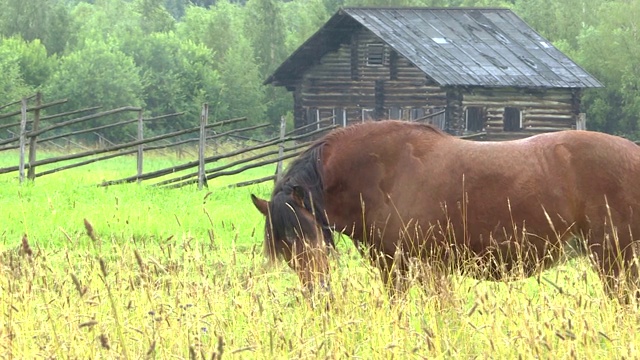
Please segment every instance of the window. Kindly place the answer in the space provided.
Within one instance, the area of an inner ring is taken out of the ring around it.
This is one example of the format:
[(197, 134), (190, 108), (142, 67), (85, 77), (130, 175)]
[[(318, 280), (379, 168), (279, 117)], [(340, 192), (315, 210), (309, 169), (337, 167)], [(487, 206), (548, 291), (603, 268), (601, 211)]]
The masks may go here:
[(423, 108), (412, 108), (411, 111), (410, 116), (410, 120), (413, 121), (418, 120), (424, 117), (425, 113)]
[(367, 55), (366, 60), (367, 66), (383, 66), (385, 62), (385, 48), (384, 44), (375, 43), (373, 44), (367, 44)]
[(369, 109), (363, 108), (361, 112), (362, 120), (362, 122), (368, 121), (375, 120), (375, 110), (373, 109)]
[(465, 114), (465, 119), (466, 121), (465, 130), (471, 132), (479, 132), (484, 130), (484, 119), (483, 108), (479, 107), (467, 107)]
[(505, 107), (503, 117), (503, 127), (504, 131), (518, 131), (522, 129), (522, 121), (521, 112), (518, 108), (510, 107)]
[(428, 123), (442, 130), (445, 130), (446, 126), (446, 113), (445, 108), (440, 108), (436, 107), (431, 109), (430, 114), (431, 115), (428, 119)]
[(389, 119), (396, 120), (402, 120), (402, 115), (403, 113), (402, 108), (398, 107), (390, 107), (389, 112)]
[(346, 109), (342, 108), (335, 108), (334, 110), (334, 114), (333, 125), (337, 124), (342, 126), (345, 127), (347, 126), (347, 121), (346, 123), (347, 118), (346, 113)]
[(331, 108), (324, 108), (318, 110), (318, 123), (316, 127), (318, 130), (322, 128), (331, 125), (329, 124), (335, 121), (334, 115), (335, 117), (335, 109)]
[(316, 124), (319, 121), (320, 117), (319, 110), (316, 108), (308, 108), (307, 111), (307, 121), (306, 125)]

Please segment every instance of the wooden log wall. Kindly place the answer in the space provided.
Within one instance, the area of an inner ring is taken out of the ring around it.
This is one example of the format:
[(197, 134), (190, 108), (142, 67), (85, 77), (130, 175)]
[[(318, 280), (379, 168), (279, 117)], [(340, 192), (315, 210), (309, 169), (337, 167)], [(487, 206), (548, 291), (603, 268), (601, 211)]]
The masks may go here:
[(449, 119), (446, 130), (452, 134), (459, 136), (463, 135), (465, 128), (464, 108), (462, 104), (463, 96), (459, 88), (452, 88), (447, 93), (447, 104), (446, 108), (447, 118)]
[[(525, 137), (544, 132), (563, 130), (575, 128), (576, 121), (579, 113), (579, 92), (572, 89), (551, 89), (536, 91), (525, 91), (521, 89), (509, 88), (502, 89), (490, 88), (477, 88), (463, 93), (462, 105), (464, 109), (468, 107), (480, 107), (485, 109), (486, 117), (486, 127), (487, 139), (500, 140), (505, 140)], [(505, 107), (513, 107), (521, 110), (522, 128), (519, 132), (505, 132), (503, 120)]]
[[(424, 73), (413, 66), (406, 58), (394, 53), (388, 46), (384, 47), (384, 63), (376, 66), (367, 65), (368, 46), (381, 43), (373, 34), (366, 30), (353, 34), (352, 44), (343, 44), (334, 52), (328, 54), (319, 59), (319, 63), (308, 70), (299, 84), (295, 84), (294, 97), (294, 114), (296, 126), (301, 126), (315, 121), (319, 118), (338, 117), (336, 113), (346, 109), (347, 124), (362, 121), (363, 110), (367, 110), (372, 117), (376, 117), (376, 81), (378, 81), (378, 99), (383, 98), (384, 104), (382, 110), (377, 113), (379, 118), (391, 118), (390, 108), (399, 108), (403, 110), (402, 120), (409, 120), (411, 109), (421, 108), (424, 114), (436, 112), (445, 108), (447, 104), (447, 92), (425, 77)], [(352, 72), (355, 65), (357, 73)], [(385, 81), (380, 87), (380, 80)], [(358, 57), (354, 62), (353, 56)], [(392, 69), (391, 64), (397, 66)]]

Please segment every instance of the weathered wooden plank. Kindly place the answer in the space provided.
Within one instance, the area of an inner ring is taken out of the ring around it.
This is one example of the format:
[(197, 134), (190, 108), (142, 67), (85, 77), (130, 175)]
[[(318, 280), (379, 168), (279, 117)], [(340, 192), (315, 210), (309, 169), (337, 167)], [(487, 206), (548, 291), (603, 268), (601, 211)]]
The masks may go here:
[(528, 120), (523, 123), (525, 129), (534, 127), (537, 128), (549, 127), (550, 128), (558, 128), (571, 129), (575, 123), (571, 121), (536, 121)]
[[(67, 99), (62, 99), (51, 102), (27, 108), (26, 111), (29, 112), (33, 111), (37, 109), (43, 109), (60, 104), (64, 103), (68, 101)], [(0, 114), (0, 119), (9, 117), (22, 114), (22, 110), (18, 110), (13, 112), (2, 114)], [(29, 98), (25, 98), (25, 99), (29, 99), (30, 97)]]
[(531, 109), (526, 109), (526, 112), (527, 116), (567, 116), (571, 117), (574, 115), (572, 112), (568, 112), (567, 109), (549, 108), (533, 108)]
[(571, 111), (571, 107), (570, 104), (558, 101), (550, 100), (535, 101), (520, 99), (521, 100), (506, 98), (504, 99), (496, 98), (494, 99), (488, 99), (484, 100), (470, 101), (467, 99), (463, 100), (463, 106), (469, 106), (486, 107), (486, 106), (503, 108), (507, 106), (525, 108), (553, 108), (566, 109), (566, 111)]

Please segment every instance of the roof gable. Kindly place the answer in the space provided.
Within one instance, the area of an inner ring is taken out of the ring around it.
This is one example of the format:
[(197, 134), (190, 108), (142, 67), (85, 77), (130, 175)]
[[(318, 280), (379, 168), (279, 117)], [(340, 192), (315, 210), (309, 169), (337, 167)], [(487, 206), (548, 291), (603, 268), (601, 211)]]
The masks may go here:
[(602, 87), (599, 82), (536, 32), (509, 9), (467, 8), (347, 8), (338, 11), (332, 18), (289, 57), (265, 82), (280, 85), (299, 77), (323, 55), (338, 48), (340, 44), (349, 41), (349, 35), (358, 28), (365, 27), (441, 86), (471, 86), (569, 88)]

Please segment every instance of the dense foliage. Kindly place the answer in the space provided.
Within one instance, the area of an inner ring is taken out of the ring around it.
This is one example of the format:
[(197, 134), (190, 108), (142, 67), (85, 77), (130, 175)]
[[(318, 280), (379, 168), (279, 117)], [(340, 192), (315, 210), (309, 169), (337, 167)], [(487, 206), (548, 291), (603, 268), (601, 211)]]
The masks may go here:
[(589, 128), (636, 138), (640, 137), (638, 118), (640, 111), (640, 35), (637, 30), (640, 20), (640, 2), (621, 0), (338, 0), (208, 0), (0, 0), (0, 105), (42, 89), (47, 100), (70, 98), (67, 108), (101, 105), (105, 108), (129, 105), (143, 105), (150, 115), (187, 111), (185, 122), (195, 124), (200, 103), (207, 102), (211, 105), (210, 115), (218, 119), (247, 116), (253, 124), (268, 121), (275, 123), (291, 109), (291, 95), (282, 89), (261, 84), (275, 68), (341, 6), (498, 6), (511, 8), (530, 25), (605, 84), (604, 89), (586, 90), (582, 106), (588, 117)]

